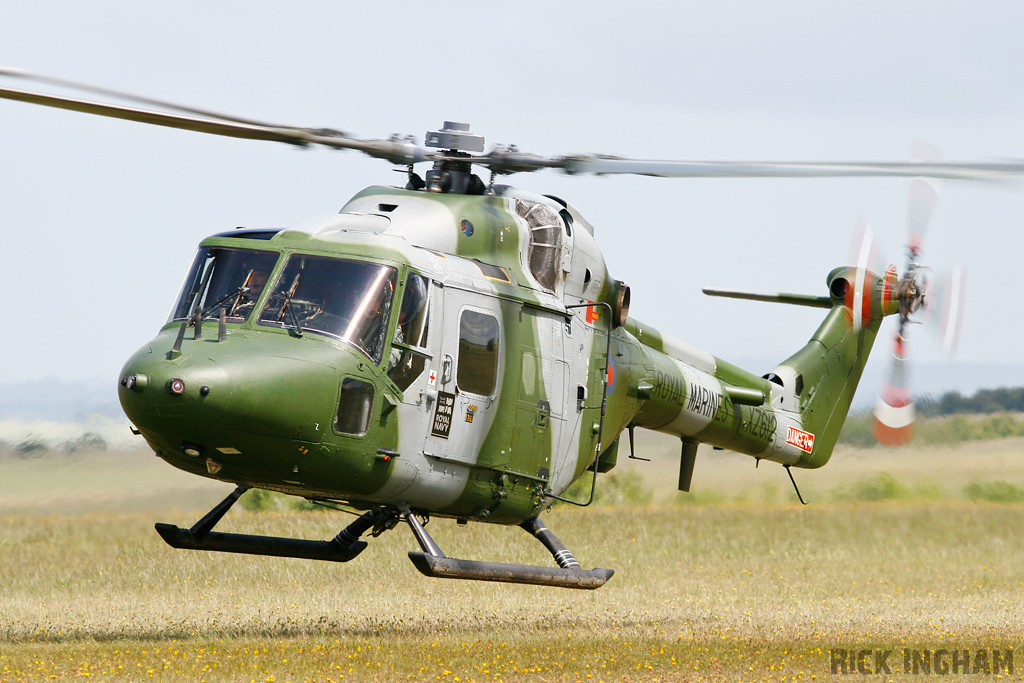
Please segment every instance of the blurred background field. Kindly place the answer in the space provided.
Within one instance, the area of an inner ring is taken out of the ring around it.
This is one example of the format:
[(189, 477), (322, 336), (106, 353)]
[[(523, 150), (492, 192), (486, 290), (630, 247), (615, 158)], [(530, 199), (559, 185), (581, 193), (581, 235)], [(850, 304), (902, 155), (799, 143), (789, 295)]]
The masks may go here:
[[(700, 450), (691, 494), (676, 493), (678, 442), (638, 431), (637, 455), (653, 461), (630, 460), (624, 443), (615, 470), (599, 479), (597, 504), (588, 510), (559, 505), (543, 516), (585, 566), (612, 567), (617, 573), (604, 588), (591, 592), (429, 579), (417, 573), (405, 555), (415, 544), (404, 524), (380, 537), (355, 561), (345, 564), (172, 550), (152, 530), (157, 520), (188, 526), (232, 487), (179, 472), (140, 448), (112, 447), (105, 438), (36, 438), (4, 443), (0, 461), (0, 680), (98, 680), (281, 681), (371, 680), (522, 681), (545, 680), (828, 680), (831, 648), (1017, 648), (1024, 636), (1024, 554), (1021, 541), (1024, 436), (889, 449), (841, 446), (823, 470), (793, 472), (810, 506), (798, 505), (783, 468), (722, 451)], [(223, 521), (221, 530), (329, 539), (349, 520), (342, 512), (309, 511), (280, 496), (247, 494)], [(434, 520), (429, 528), (447, 554), (472, 559), (550, 564), (541, 546), (517, 529)]]
[[(827, 465), (819, 470), (792, 470), (805, 499), (818, 503), (852, 501), (898, 500), (1024, 502), (1024, 413), (997, 412), (936, 414), (919, 421), (913, 445), (893, 450), (875, 445), (870, 435), (870, 414), (854, 413), (848, 420), (838, 447)], [(123, 512), (202, 511), (231, 489), (229, 485), (188, 475), (165, 464), (129, 432), (127, 424), (113, 420), (87, 426), (39, 422), (31, 424), (0, 423), (0, 461), (5, 476), (0, 477), (0, 514), (40, 513), (78, 514), (93, 511)], [(775, 463), (756, 464), (751, 457), (700, 446), (691, 493), (677, 492), (679, 441), (666, 435), (640, 430), (636, 432), (636, 459), (630, 458), (627, 437), (622, 436), (616, 468), (599, 478), (596, 503), (606, 505), (677, 505), (757, 502), (770, 504), (797, 501), (785, 471)], [(300, 501), (254, 492), (242, 499), (252, 509), (284, 510), (304, 506)], [(590, 475), (586, 474), (570, 490), (571, 498), (584, 499), (589, 495)]]

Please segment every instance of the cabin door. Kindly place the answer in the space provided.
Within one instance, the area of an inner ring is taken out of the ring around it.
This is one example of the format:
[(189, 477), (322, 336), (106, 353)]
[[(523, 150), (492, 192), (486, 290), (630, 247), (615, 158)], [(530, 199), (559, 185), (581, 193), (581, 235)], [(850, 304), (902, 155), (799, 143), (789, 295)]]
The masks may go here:
[[(444, 290), (445, 311), (440, 355), (437, 361), (436, 375), (430, 378), (436, 388), (424, 450), (425, 454), (447, 461), (489, 465), (492, 458), (489, 450), (496, 450), (499, 460), (501, 450), (507, 450), (507, 445), (495, 440), (501, 427), (495, 405), (502, 390), (507, 344), (502, 308), (506, 303), (477, 293), (446, 286)], [(489, 451), (482, 453), (486, 441)]]
[(562, 442), (566, 415), (569, 378), (569, 369), (564, 356), (564, 316), (539, 309), (523, 307), (518, 331), (519, 383), (516, 407), (516, 421), (508, 471), (538, 479), (547, 484), (555, 462), (560, 459), (564, 449)]

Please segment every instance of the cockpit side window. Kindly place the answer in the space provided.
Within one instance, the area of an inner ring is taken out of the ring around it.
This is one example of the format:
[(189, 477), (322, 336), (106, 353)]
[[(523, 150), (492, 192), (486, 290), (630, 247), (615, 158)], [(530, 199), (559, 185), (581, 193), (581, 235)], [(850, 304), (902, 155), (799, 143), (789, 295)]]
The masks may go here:
[(394, 295), (397, 272), (395, 268), (381, 264), (299, 254), (290, 257), (261, 314), (260, 324), (328, 335), (346, 342), (363, 351), (376, 363), (380, 362), (385, 343), (389, 316)]
[(219, 247), (200, 247), (168, 322), (187, 319), (194, 311), (202, 313), (203, 317), (218, 317), (221, 309), (225, 309), (228, 319), (236, 321), (246, 321), (263, 291), (267, 278), (276, 265), (278, 254), (271, 252)]
[(467, 309), (460, 316), (457, 385), (461, 391), (487, 396), (493, 395), (496, 385), (499, 356), (499, 326), (497, 318), (489, 314)]
[(530, 229), (529, 266), (533, 276), (544, 289), (554, 292), (558, 281), (561, 261), (563, 227), (557, 211), (544, 204), (520, 200), (516, 200), (516, 210), (518, 215), (526, 221)]
[(410, 273), (408, 279), (399, 315), (398, 326), (396, 330), (396, 340), (415, 347), (426, 348), (428, 327), (429, 307), (429, 280), (425, 277), (416, 273)]
[(342, 384), (338, 410), (335, 421), (335, 429), (340, 433), (358, 436), (365, 434), (367, 430), (372, 409), (374, 396), (374, 385), (369, 383), (349, 377), (343, 380)]
[(388, 364), (388, 377), (403, 391), (408, 388), (424, 370), (426, 362), (426, 353), (421, 350), (426, 348), (430, 309), (429, 302), (430, 280), (416, 273), (410, 273), (405, 287)]

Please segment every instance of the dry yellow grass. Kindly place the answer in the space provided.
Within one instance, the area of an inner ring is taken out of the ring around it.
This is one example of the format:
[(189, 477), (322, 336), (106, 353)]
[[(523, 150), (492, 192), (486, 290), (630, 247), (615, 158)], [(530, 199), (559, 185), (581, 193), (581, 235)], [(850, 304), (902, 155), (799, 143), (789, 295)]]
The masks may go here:
[[(938, 498), (959, 498), (964, 485), (973, 480), (1024, 483), (1024, 438), (1010, 438), (995, 441), (966, 443), (942, 448), (913, 445), (897, 449), (879, 447), (866, 449), (839, 445), (828, 463), (818, 470), (792, 470), (802, 493), (818, 502), (826, 498), (826, 494), (855, 484), (880, 473), (889, 473), (907, 487), (934, 491)], [(693, 476), (692, 489), (696, 495), (708, 490), (733, 497), (743, 495), (754, 500), (773, 499), (780, 501), (796, 501), (790, 482), (783, 468), (776, 464), (762, 462), (756, 469), (754, 460), (747, 456), (700, 446)], [(675, 498), (680, 446), (678, 439), (652, 432), (636, 431), (638, 455), (652, 458), (652, 463), (628, 459), (628, 444), (623, 439), (616, 472), (634, 471), (642, 477), (645, 487), (654, 492), (654, 501), (664, 502)]]
[[(227, 488), (191, 492), (199, 509), (125, 514), (114, 492), (84, 515), (8, 513), (0, 517), (0, 680), (353, 681), (365, 680), (522, 681), (830, 680), (829, 649), (1008, 649), (1024, 637), (1024, 559), (1019, 532), (1024, 506), (942, 501), (792, 504), (756, 502), (632, 509), (554, 509), (544, 517), (585, 565), (614, 567), (617, 575), (602, 589), (591, 592), (429, 579), (418, 574), (404, 554), (416, 546), (404, 525), (374, 540), (360, 558), (346, 565), (175, 550), (164, 545), (151, 528), (156, 520), (188, 525)], [(520, 530), (436, 520), (428, 527), (448, 554), (473, 559), (550, 563), (541, 547)], [(235, 509), (221, 523), (224, 530), (317, 538), (331, 537), (348, 519), (339, 513), (250, 513)], [(161, 479), (146, 479), (143, 469), (133, 471), (137, 491), (160, 490)], [(981, 478), (992, 478), (992, 461), (981, 459)], [(902, 658), (897, 654), (890, 661), (901, 679)], [(923, 477), (931, 459), (920, 462)]]

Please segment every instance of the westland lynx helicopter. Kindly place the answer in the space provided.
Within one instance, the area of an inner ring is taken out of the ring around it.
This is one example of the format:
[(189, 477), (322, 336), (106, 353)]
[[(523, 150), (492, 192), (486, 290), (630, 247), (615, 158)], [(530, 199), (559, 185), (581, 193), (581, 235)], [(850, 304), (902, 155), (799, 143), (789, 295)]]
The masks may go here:
[[(553, 168), (576, 174), (634, 174), (665, 177), (892, 176), (980, 179), (1024, 172), (1020, 163), (775, 163), (648, 161), (598, 156), (543, 157), (500, 145), (483, 155), (484, 141), (465, 124), (448, 122), (419, 145), (412, 138), (362, 139), (339, 132), (270, 125), (173, 105), (5, 68), (1, 74), (139, 101), (165, 112), (4, 88), (3, 98), (205, 133), (363, 152), (406, 169), (405, 187), (372, 186), (356, 194), (337, 214), (316, 216), (286, 228), (232, 230), (203, 239), (163, 329), (124, 364), (117, 389), (124, 411), (157, 455), (182, 471), (238, 485), (232, 493), (189, 529), (158, 523), (157, 532), (171, 547), (348, 562), (368, 547), (363, 534), (379, 535), (405, 521), (421, 549), (408, 555), (424, 575), (592, 589), (605, 584), (613, 569), (584, 569), (539, 517), (578, 477), (598, 475), (615, 468), (622, 434), (640, 427), (676, 436), (682, 441), (678, 489), (688, 491), (699, 443), (796, 468), (819, 468), (829, 460), (883, 317), (898, 316), (902, 324), (925, 302), (925, 292), (915, 259), (901, 277), (893, 267), (878, 275), (861, 264), (831, 270), (820, 295), (708, 292), (723, 295), (822, 308), (825, 318), (805, 346), (763, 375), (750, 373), (629, 317), (630, 288), (608, 272), (591, 225), (569, 201), (496, 183), (499, 176)], [(252, 486), (357, 511), (356, 519), (329, 542), (213, 532), (228, 510)], [(448, 558), (424, 528), (430, 517), (521, 526), (552, 552), (555, 568)], [(413, 168), (421, 162), (432, 164), (423, 178)], [(474, 173), (474, 167), (490, 171), (488, 183)]]

